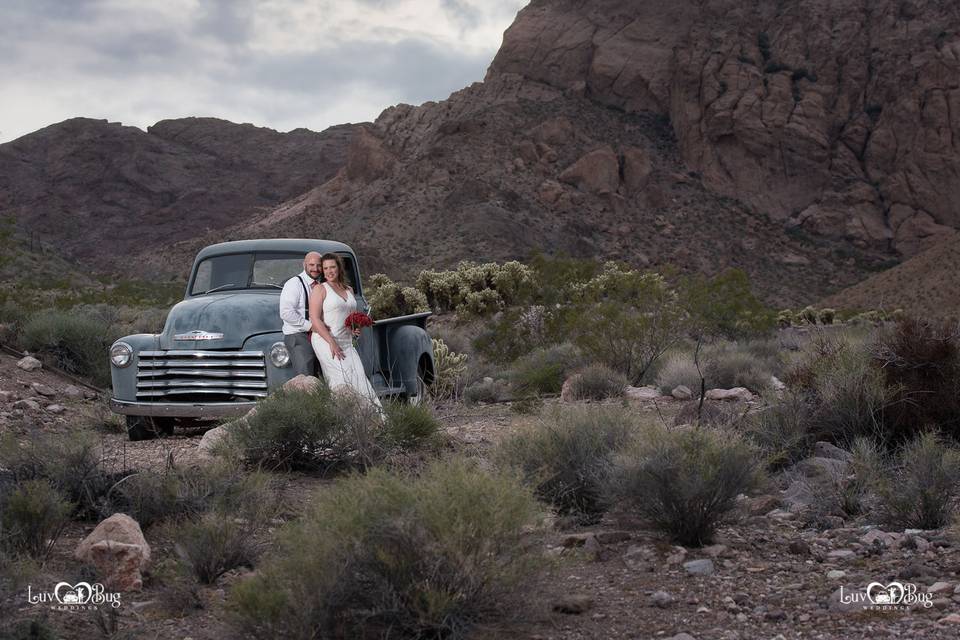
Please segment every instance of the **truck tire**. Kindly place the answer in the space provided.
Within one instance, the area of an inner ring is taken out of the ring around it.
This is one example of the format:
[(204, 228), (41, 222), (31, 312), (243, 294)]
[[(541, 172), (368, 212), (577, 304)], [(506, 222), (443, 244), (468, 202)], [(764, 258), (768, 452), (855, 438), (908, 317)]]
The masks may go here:
[(418, 366), (416, 386), (416, 394), (405, 394), (403, 397), (405, 403), (416, 406), (423, 404), (427, 396), (426, 371), (424, 366), (422, 363)]
[(142, 440), (152, 440), (162, 433), (168, 434), (173, 433), (173, 423), (171, 420), (169, 425), (162, 421), (155, 418), (150, 418), (146, 416), (127, 416), (127, 435), (133, 443)]

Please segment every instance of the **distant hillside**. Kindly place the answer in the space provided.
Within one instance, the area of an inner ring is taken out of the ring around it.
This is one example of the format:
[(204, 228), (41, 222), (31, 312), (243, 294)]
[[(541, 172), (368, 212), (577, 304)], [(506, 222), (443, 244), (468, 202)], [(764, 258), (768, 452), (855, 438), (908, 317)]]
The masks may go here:
[(209, 118), (191, 118), (163, 121), (146, 131), (106, 121), (76, 118), (48, 127), (0, 146), (0, 217), (14, 218), (19, 233), (93, 268), (131, 270), (130, 256), (156, 251), (173, 242), (218, 229), (261, 215), (277, 204), (331, 178), (342, 164), (355, 127), (348, 124), (319, 133), (303, 130), (286, 133)]
[(954, 234), (951, 238), (891, 269), (881, 272), (862, 282), (825, 298), (819, 305), (828, 307), (868, 309), (879, 308), (890, 310), (898, 308), (922, 317), (946, 319), (960, 319), (960, 234)]

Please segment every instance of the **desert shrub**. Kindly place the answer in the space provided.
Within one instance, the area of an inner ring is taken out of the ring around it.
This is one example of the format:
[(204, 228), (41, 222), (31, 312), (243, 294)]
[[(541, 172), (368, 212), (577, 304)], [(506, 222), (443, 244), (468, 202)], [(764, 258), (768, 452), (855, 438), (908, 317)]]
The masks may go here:
[(572, 379), (570, 391), (573, 399), (580, 400), (602, 400), (621, 397), (627, 384), (627, 380), (624, 375), (602, 364), (593, 364), (579, 370)]
[(383, 437), (386, 442), (404, 448), (412, 448), (434, 440), (438, 436), (441, 426), (430, 407), (422, 404), (416, 405), (399, 402), (389, 402), (384, 405), (386, 416), (386, 428)]
[(832, 325), (836, 317), (836, 311), (831, 308), (822, 308), (818, 313), (817, 317), (818, 323), (824, 325)]
[(510, 404), (511, 411), (520, 415), (536, 415), (540, 413), (544, 406), (544, 401), (539, 395), (530, 395), (514, 401)]
[(0, 439), (0, 467), (5, 468), (16, 482), (40, 479), (48, 480), (74, 505), (75, 515), (81, 518), (97, 517), (100, 513), (108, 490), (123, 475), (109, 472), (105, 468), (103, 455), (95, 434), (78, 430), (67, 438), (43, 433), (35, 433), (29, 439), (21, 441), (11, 436)]
[(432, 342), (435, 374), (433, 383), (430, 387), (430, 394), (438, 400), (444, 400), (452, 398), (458, 395), (462, 385), (462, 378), (467, 369), (467, 355), (453, 352), (441, 339), (433, 338)]
[(480, 291), (472, 291), (468, 292), (464, 295), (462, 303), (458, 306), (458, 312), (468, 316), (487, 316), (492, 314), (501, 309), (505, 306), (500, 294), (496, 291), (491, 289), (485, 289)]
[(627, 270), (609, 262), (602, 273), (574, 289), (574, 293), (581, 302), (572, 306), (569, 312), (569, 328), (575, 335), (575, 342), (591, 360), (600, 362), (623, 373), (633, 383), (639, 382), (653, 363), (680, 338), (683, 316), (676, 293), (670, 289), (662, 276)]
[(454, 311), (461, 301), (461, 293), (462, 283), (459, 274), (454, 271), (442, 271), (424, 270), (417, 277), (415, 283), (417, 289), (424, 294), (430, 307), (440, 312), (447, 312)]
[(193, 518), (209, 511), (218, 509), (231, 512), (241, 512), (249, 506), (276, 503), (276, 493), (267, 476), (259, 473), (246, 473), (227, 464), (213, 464), (194, 467), (171, 466), (162, 471), (143, 471), (129, 475), (112, 487), (109, 496), (109, 512), (126, 512), (145, 528), (161, 522)]
[(60, 536), (68, 521), (73, 506), (52, 483), (44, 479), (32, 479), (22, 483), (5, 496), (0, 496), (0, 529), (0, 539), (9, 550), (23, 552), (40, 561), (44, 561)]
[[(701, 381), (700, 374), (694, 361), (692, 353), (684, 351), (673, 351), (660, 361), (658, 368), (655, 384), (664, 395), (669, 395), (674, 388), (682, 385), (690, 389), (696, 397), (699, 397)], [(701, 371), (705, 368), (701, 362)]]
[(584, 522), (594, 522), (609, 507), (610, 501), (605, 485), (613, 456), (625, 446), (635, 434), (637, 427), (635, 419), (627, 409), (620, 407), (594, 406), (557, 409), (549, 412), (532, 425), (503, 440), (494, 453), (494, 459), (499, 466), (518, 470), (535, 489), (536, 496), (555, 506), (561, 514), (574, 516)]
[(876, 489), (879, 497), (882, 517), (890, 524), (909, 528), (936, 529), (949, 524), (955, 515), (955, 499), (960, 491), (960, 450), (948, 444), (939, 435), (927, 432), (904, 445), (897, 455), (885, 462), (881, 473), (876, 474)]
[(511, 397), (509, 387), (504, 381), (497, 379), (484, 379), (466, 387), (464, 391), (464, 401), (469, 404), (486, 403), (493, 403), (505, 401)]
[(533, 269), (515, 261), (500, 264), (492, 263), (477, 264), (465, 260), (453, 271), (422, 271), (416, 279), (416, 288), (422, 293), (431, 306), (441, 311), (458, 311), (468, 315), (486, 315), (503, 307), (520, 303), (529, 298), (533, 288), (534, 274)]
[[(760, 393), (769, 388), (774, 371), (764, 359), (749, 351), (739, 343), (721, 342), (702, 349), (700, 360), (708, 388), (724, 388), (745, 387), (756, 393)], [(696, 387), (690, 387), (696, 391), (699, 387), (699, 383)]]
[(24, 307), (14, 301), (6, 300), (0, 306), (0, 342), (4, 342), (10, 344), (19, 345), (24, 324), (28, 319), (28, 312)]
[(747, 416), (744, 430), (747, 437), (759, 447), (768, 468), (775, 470), (782, 469), (808, 456), (815, 441), (813, 423), (815, 411), (807, 397), (798, 393), (787, 393), (783, 399)]
[(21, 343), (24, 349), (50, 356), (58, 367), (70, 373), (89, 378), (97, 385), (106, 386), (110, 384), (110, 371), (107, 353), (111, 345), (119, 335), (114, 326), (100, 318), (83, 313), (49, 311), (32, 316), (24, 325)]
[(265, 520), (258, 518), (252, 519), (236, 518), (231, 513), (209, 512), (196, 519), (185, 522), (175, 530), (175, 548), (179, 557), (192, 571), (197, 580), (205, 584), (212, 584), (226, 572), (239, 567), (253, 568), (255, 562), (267, 545), (258, 536), (265, 527)]
[(684, 310), (686, 329), (690, 335), (696, 338), (720, 338), (735, 339), (768, 333), (775, 326), (776, 317), (773, 311), (764, 306), (753, 293), (746, 273), (738, 269), (729, 269), (710, 278), (697, 275), (682, 278), (677, 287), (680, 307)]
[(370, 309), (370, 314), (376, 319), (389, 318), (430, 311), (427, 299), (421, 292), (412, 287), (403, 287), (383, 274), (374, 274), (369, 281), (366, 298)]
[(661, 428), (617, 458), (616, 469), (612, 476), (615, 493), (631, 504), (638, 513), (682, 545), (699, 546), (709, 543), (719, 525), (731, 516), (737, 495), (753, 490), (761, 478), (757, 454), (752, 446), (729, 431), (702, 428), (671, 431)]
[(230, 431), (230, 442), (239, 449), (241, 458), (248, 463), (271, 469), (304, 470), (325, 472), (338, 469), (368, 466), (381, 458), (385, 451), (376, 436), (382, 429), (382, 423), (363, 399), (350, 394), (334, 394), (326, 387), (321, 385), (309, 391), (281, 390), (258, 403), (254, 416), (235, 422)]
[(238, 584), (230, 596), (242, 626), (259, 637), (311, 638), (336, 636), (357, 637), (462, 637), (471, 625), (497, 615), (530, 575), (535, 552), (521, 542), (522, 533), (539, 519), (539, 508), (532, 495), (508, 474), (489, 472), (460, 460), (433, 463), (418, 477), (375, 469), (364, 475), (354, 475), (316, 493), (308, 514), (282, 531), (277, 551), (262, 561), (257, 575)]
[(918, 429), (934, 426), (960, 442), (960, 334), (957, 327), (944, 324), (940, 325), (911, 318), (897, 323), (891, 330), (881, 331), (872, 355), (874, 364), (882, 370), (884, 381), (893, 391), (892, 401), (885, 411), (884, 420), (891, 439), (901, 442), (913, 436)]
[(479, 334), (473, 342), (474, 348), (484, 357), (493, 362), (508, 363), (540, 347), (544, 347), (553, 341), (549, 336), (549, 325), (553, 319), (544, 307), (534, 306), (524, 308), (516, 307), (507, 309), (496, 315), (479, 328)]
[(516, 360), (509, 374), (510, 382), (519, 395), (559, 393), (567, 376), (580, 365), (582, 359), (576, 348), (570, 344), (562, 344), (537, 349)]

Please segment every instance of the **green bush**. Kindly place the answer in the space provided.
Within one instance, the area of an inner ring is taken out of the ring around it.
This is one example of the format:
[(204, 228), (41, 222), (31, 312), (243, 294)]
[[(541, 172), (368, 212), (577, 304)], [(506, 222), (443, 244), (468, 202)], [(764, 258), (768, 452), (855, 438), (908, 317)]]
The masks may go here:
[(664, 395), (668, 395), (678, 386), (685, 386), (691, 390), (695, 397), (699, 397), (701, 384), (700, 372), (705, 368), (705, 363), (701, 362), (701, 368), (699, 372), (691, 352), (684, 351), (676, 351), (671, 353), (662, 360), (657, 368), (657, 375), (655, 383)]
[(578, 371), (572, 379), (570, 391), (573, 399), (578, 400), (602, 400), (622, 397), (627, 383), (626, 376), (602, 364), (592, 364)]
[(815, 411), (806, 397), (798, 393), (787, 393), (784, 398), (757, 412), (747, 415), (745, 430), (747, 437), (759, 447), (770, 470), (778, 470), (789, 466), (808, 456), (815, 441), (814, 417)]
[(938, 529), (951, 523), (954, 519), (956, 506), (955, 500), (960, 490), (960, 450), (949, 445), (935, 433), (924, 433), (905, 445), (893, 459), (886, 462), (880, 473), (876, 474), (876, 488), (880, 499), (882, 518), (890, 524), (905, 528)]
[[(719, 388), (728, 389), (736, 387), (745, 387), (756, 393), (761, 394), (769, 388), (774, 371), (763, 359), (752, 353), (739, 343), (721, 342), (702, 349), (700, 361), (708, 389)], [(696, 387), (691, 387), (692, 391), (699, 388), (699, 382)]]
[(462, 379), (467, 369), (467, 355), (456, 353), (450, 350), (443, 340), (433, 337), (432, 344), (434, 357), (435, 373), (433, 383), (430, 387), (430, 393), (436, 400), (445, 400), (458, 396), (462, 385)]
[(427, 299), (421, 292), (412, 287), (404, 287), (394, 282), (384, 274), (374, 274), (369, 281), (366, 296), (372, 317), (376, 319), (383, 319), (430, 311)]
[(509, 374), (510, 383), (519, 395), (559, 393), (566, 378), (583, 361), (575, 346), (568, 344), (562, 344), (538, 349), (516, 360)]
[(416, 288), (423, 294), (430, 305), (440, 311), (454, 311), (480, 316), (492, 313), (506, 305), (515, 305), (528, 299), (533, 289), (534, 274), (531, 268), (515, 261), (500, 264), (492, 263), (479, 264), (464, 261), (453, 271), (422, 271), (416, 279)]
[(43, 479), (26, 480), (5, 496), (0, 496), (0, 528), (2, 528), (0, 538), (9, 551), (24, 552), (42, 562), (46, 559), (68, 522), (73, 507), (50, 481)]
[(738, 269), (729, 269), (713, 277), (692, 276), (681, 279), (677, 287), (680, 305), (684, 311), (687, 331), (694, 337), (735, 339), (768, 333), (774, 328), (777, 318), (773, 311), (764, 306), (753, 293), (746, 273)]
[(121, 335), (111, 323), (105, 323), (103, 319), (81, 313), (71, 312), (45, 311), (30, 318), (23, 326), (22, 345), (26, 350), (50, 356), (58, 367), (70, 373), (88, 378), (96, 385), (109, 386), (111, 379), (108, 352), (111, 345)]
[(312, 638), (321, 637), (463, 637), (471, 625), (491, 619), (505, 608), (517, 605), (515, 596), (531, 576), (536, 557), (530, 547), (521, 543), (522, 533), (539, 520), (539, 507), (531, 494), (510, 475), (488, 472), (461, 460), (431, 464), (418, 478), (376, 469), (367, 474), (350, 476), (316, 493), (307, 516), (283, 530), (277, 551), (263, 560), (256, 575), (238, 584), (230, 596), (243, 628), (258, 637)]
[(611, 503), (605, 485), (613, 456), (625, 446), (636, 434), (636, 418), (624, 407), (592, 406), (556, 409), (541, 417), (537, 423), (504, 439), (495, 451), (494, 458), (498, 466), (517, 470), (534, 487), (537, 496), (555, 506), (561, 514), (575, 516), (584, 523), (596, 522)]
[(97, 437), (92, 433), (78, 429), (67, 438), (57, 435), (35, 432), (29, 439), (20, 440), (10, 435), (0, 439), (0, 466), (8, 471), (16, 482), (40, 479), (48, 480), (74, 504), (77, 517), (95, 518), (101, 515), (108, 489), (124, 475), (120, 473), (109, 472), (105, 469), (104, 460)]
[(616, 470), (612, 476), (615, 493), (632, 505), (636, 512), (684, 546), (699, 546), (710, 543), (718, 526), (730, 517), (738, 495), (749, 492), (756, 487), (761, 477), (757, 454), (754, 448), (731, 432), (703, 428), (672, 431), (662, 429), (652, 433), (628, 452), (618, 457)]
[(507, 384), (500, 380), (483, 380), (475, 383), (467, 387), (464, 391), (464, 401), (469, 404), (502, 402), (510, 398), (510, 391)]
[(265, 527), (265, 522), (258, 519), (252, 520), (236, 518), (230, 513), (209, 512), (196, 519), (184, 523), (175, 530), (175, 548), (182, 561), (188, 565), (197, 579), (204, 584), (212, 584), (226, 572), (239, 567), (253, 568), (255, 562), (266, 547), (266, 543), (257, 537)]
[[(492, 362), (504, 364), (523, 356), (540, 347), (545, 347), (553, 341), (548, 335), (550, 331), (547, 325), (555, 321), (544, 307), (525, 307), (527, 308), (514, 307), (505, 310), (480, 326), (473, 346), (481, 355)], [(561, 329), (558, 333), (565, 333), (566, 329)]]
[(245, 462), (270, 469), (303, 470), (323, 472), (354, 467), (366, 467), (381, 459), (385, 453), (382, 442), (377, 438), (383, 427), (381, 420), (363, 399), (344, 394), (334, 394), (324, 385), (309, 391), (293, 391), (281, 390), (258, 403), (256, 412), (252, 417), (233, 423), (230, 430), (230, 442), (239, 449), (240, 456)]
[(422, 404), (416, 405), (399, 402), (389, 402), (384, 405), (386, 416), (386, 430), (384, 436), (385, 442), (404, 448), (413, 448), (435, 440), (440, 432), (441, 426), (430, 407)]

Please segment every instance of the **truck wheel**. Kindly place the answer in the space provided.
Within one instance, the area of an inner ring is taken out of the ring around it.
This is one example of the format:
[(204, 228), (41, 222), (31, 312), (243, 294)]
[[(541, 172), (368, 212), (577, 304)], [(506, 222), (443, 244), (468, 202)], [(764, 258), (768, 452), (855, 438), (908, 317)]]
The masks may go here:
[(127, 415), (126, 419), (128, 435), (130, 441), (140, 441), (154, 439), (158, 434), (158, 427), (151, 418), (144, 416), (131, 416)]
[(408, 404), (416, 406), (425, 403), (427, 392), (427, 386), (425, 380), (425, 368), (421, 365), (418, 369), (415, 394), (406, 394), (404, 397), (404, 401)]

